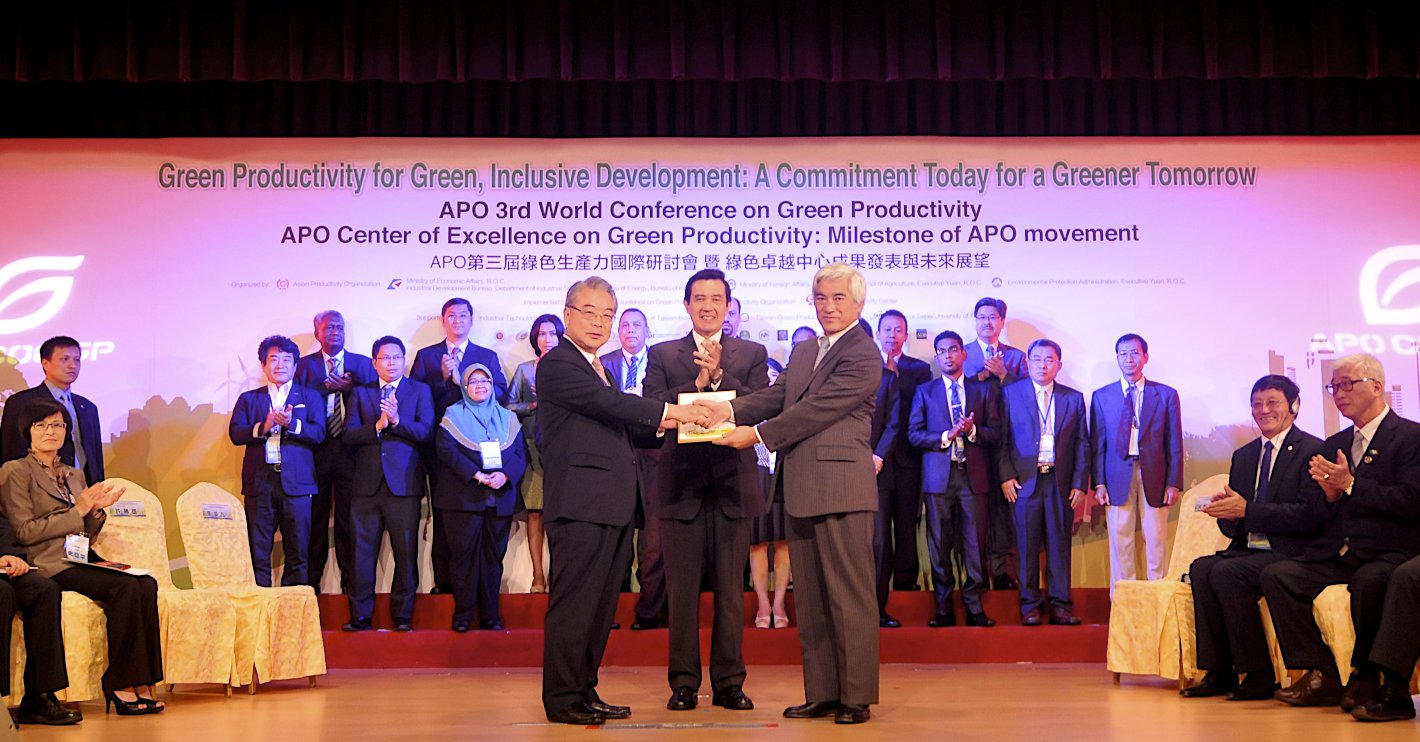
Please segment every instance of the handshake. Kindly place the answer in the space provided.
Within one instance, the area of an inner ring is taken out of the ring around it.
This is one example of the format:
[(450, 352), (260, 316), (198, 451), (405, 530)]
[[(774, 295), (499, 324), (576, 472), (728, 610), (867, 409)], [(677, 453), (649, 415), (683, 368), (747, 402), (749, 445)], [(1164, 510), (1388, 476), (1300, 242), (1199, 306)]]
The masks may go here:
[(681, 424), (690, 424), (709, 429), (731, 418), (732, 410), (729, 403), (701, 399), (691, 404), (668, 404), (664, 419), (661, 423), (661, 430), (674, 428)]

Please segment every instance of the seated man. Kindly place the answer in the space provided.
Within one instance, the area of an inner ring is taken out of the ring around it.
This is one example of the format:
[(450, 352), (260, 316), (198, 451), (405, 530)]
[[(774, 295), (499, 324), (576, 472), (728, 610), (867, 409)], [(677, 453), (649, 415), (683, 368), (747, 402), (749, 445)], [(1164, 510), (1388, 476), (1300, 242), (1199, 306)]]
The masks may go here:
[(1398, 567), (1393, 574), (1387, 590), (1378, 633), (1370, 655), (1370, 662), (1383, 672), (1383, 681), (1370, 702), (1352, 708), (1351, 713), (1356, 720), (1376, 722), (1414, 719), (1416, 715), (1414, 703), (1409, 692), (1409, 683), (1420, 656), (1420, 607), (1420, 557), (1415, 557)]
[[(1320, 487), (1309, 476), (1310, 458), (1322, 450), (1322, 441), (1294, 426), (1300, 389), (1286, 376), (1270, 375), (1257, 380), (1251, 391), (1251, 414), (1262, 435), (1233, 452), (1228, 490), (1208, 503), (1203, 512), (1218, 519), (1219, 528), (1233, 540), (1224, 551), (1195, 560), (1189, 570), (1195, 605), (1198, 665), (1208, 672), (1201, 683), (1180, 691), (1186, 697), (1206, 697), (1226, 694), (1229, 700), (1266, 700), (1277, 690), (1258, 604), (1263, 569), (1277, 561), (1300, 555), (1319, 530), (1325, 515)], [(1238, 673), (1247, 675), (1239, 686)]]
[[(11, 646), (13, 619), (18, 608), (22, 616), (26, 653), (24, 682), (26, 688), (16, 717), (19, 724), (69, 725), (82, 721), (82, 715), (61, 705), (53, 693), (68, 686), (61, 626), (61, 591), (57, 584), (33, 569), (24, 559), (25, 551), (15, 539), (8, 519), (0, 515), (0, 655), (9, 660)], [(9, 668), (0, 674), (0, 697), (11, 693)]]

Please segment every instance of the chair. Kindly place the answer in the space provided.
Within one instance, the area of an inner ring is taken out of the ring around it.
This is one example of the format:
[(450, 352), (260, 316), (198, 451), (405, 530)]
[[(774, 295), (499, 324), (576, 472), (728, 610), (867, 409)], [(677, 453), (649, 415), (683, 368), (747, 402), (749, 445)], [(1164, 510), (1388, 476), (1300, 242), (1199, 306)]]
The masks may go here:
[(1202, 677), (1202, 673), (1196, 666), (1196, 652), (1191, 587), (1180, 580), (1194, 560), (1226, 547), (1229, 540), (1217, 527), (1215, 519), (1195, 509), (1196, 500), (1223, 494), (1228, 479), (1226, 474), (1218, 474), (1198, 483), (1183, 494), (1178, 505), (1179, 519), (1167, 573), (1162, 580), (1122, 580), (1115, 583), (1108, 634), (1107, 666), (1117, 685), (1122, 674), (1156, 675), (1179, 681), (1181, 688), (1186, 679)]
[[(64, 637), (66, 669), (70, 686), (55, 694), (62, 702), (79, 702), (103, 698), (102, 677), (107, 668), (107, 619), (99, 605), (81, 594), (66, 591), (62, 593), (61, 616), (61, 630)], [(5, 699), (8, 706), (17, 706), (24, 695), (24, 670), (26, 658), (22, 621), (17, 615), (13, 623), (10, 663), (11, 695)]]
[[(1344, 683), (1348, 679), (1352, 669), (1352, 656), (1355, 643), (1355, 633), (1351, 615), (1349, 590), (1346, 584), (1335, 584), (1325, 588), (1313, 601), (1313, 616), (1324, 641), (1332, 652), (1336, 662), (1340, 677)], [(1417, 672), (1412, 673), (1410, 689), (1412, 695), (1420, 691), (1420, 664), (1417, 664)], [(1270, 649), (1276, 646), (1275, 635), (1268, 633)], [(1279, 676), (1291, 679), (1289, 672), (1279, 669)]]
[(171, 687), (179, 683), (218, 683), (226, 686), (228, 694), (234, 682), (233, 668), (236, 628), (236, 612), (226, 591), (206, 589), (182, 590), (173, 585), (169, 564), (165, 520), (161, 502), (153, 493), (130, 481), (118, 479), (109, 481), (125, 487), (123, 498), (108, 509), (109, 517), (94, 548), (107, 559), (129, 564), (149, 571), (159, 585), (158, 597), (165, 682)]
[(190, 572), (195, 588), (222, 590), (228, 594), (236, 610), (236, 634), (232, 683), (246, 685), (253, 694), (257, 682), (305, 677), (314, 685), (316, 676), (327, 672), (316, 594), (309, 586), (262, 588), (255, 584), (249, 547), (246, 518), (241, 501), (215, 484), (197, 483), (178, 498), (177, 511)]

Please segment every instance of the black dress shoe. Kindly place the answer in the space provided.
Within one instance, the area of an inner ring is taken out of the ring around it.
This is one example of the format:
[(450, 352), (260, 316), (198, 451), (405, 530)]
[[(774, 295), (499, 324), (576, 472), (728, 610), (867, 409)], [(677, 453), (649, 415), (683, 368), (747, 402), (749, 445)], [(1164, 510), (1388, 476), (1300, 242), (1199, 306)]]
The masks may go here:
[(870, 711), (868, 705), (853, 705), (845, 704), (840, 706), (835, 715), (835, 724), (859, 724), (868, 721), (870, 717)]
[(637, 619), (630, 627), (631, 630), (637, 631), (662, 628), (662, 623), (658, 620), (653, 618), (651, 619)]
[(396, 632), (410, 632), (413, 630), (410, 622), (406, 621), (401, 621), (393, 623), (393, 630)]
[(966, 625), (976, 627), (991, 627), (996, 625), (996, 622), (984, 613), (969, 613), (966, 620)]
[(1416, 719), (1415, 705), (1406, 686), (1386, 684), (1379, 687), (1368, 704), (1354, 707), (1350, 713), (1357, 721), (1374, 722), (1381, 722)]
[(1077, 626), (1081, 624), (1081, 620), (1068, 609), (1064, 608), (1052, 608), (1050, 613), (1049, 622), (1052, 625)]
[(1022, 614), (1022, 625), (1027, 626), (1038, 626), (1042, 624), (1042, 615), (1040, 609), (1035, 609)]
[(71, 725), (82, 721), (82, 714), (65, 708), (51, 692), (35, 695), (26, 695), (17, 709), (16, 721), (21, 724), (64, 725)]
[[(1205, 674), (1204, 679), (1198, 683), (1179, 691), (1180, 695), (1187, 698), (1197, 698), (1224, 696), (1238, 687), (1238, 681), (1235, 673), (1226, 673), (1219, 671), (1210, 671)], [(1267, 697), (1271, 697), (1270, 693)]]
[(1352, 674), (1342, 693), (1339, 703), (1341, 710), (1349, 712), (1357, 707), (1364, 706), (1371, 701), (1379, 686), (1379, 678), (1377, 673), (1355, 670)]
[(622, 719), (629, 718), (632, 714), (631, 707), (609, 704), (603, 701), (598, 698), (585, 704), (592, 710), (600, 714), (608, 719)]
[(956, 622), (955, 615), (948, 612), (948, 614), (938, 614), (929, 619), (928, 624), (929, 627), (938, 628), (955, 626)]
[(995, 575), (991, 580), (991, 590), (1017, 590), (1019, 586), (1016, 580), (1009, 574)]
[(1342, 688), (1338, 678), (1328, 676), (1318, 669), (1309, 669), (1293, 685), (1275, 692), (1274, 698), (1294, 706), (1309, 707), (1338, 705), (1342, 694)]
[(906, 584), (896, 585), (893, 588), (894, 591), (919, 591), (923, 588), (916, 583), (904, 583)]
[(687, 686), (676, 687), (673, 693), (667, 704), (667, 709), (674, 711), (686, 711), (696, 709), (698, 700), (697, 697), (697, 691)]
[(618, 630), (622, 627), (619, 623), (614, 621), (611, 626), (612, 631), (613, 630)]
[(783, 717), (794, 719), (805, 719), (826, 717), (837, 713), (841, 705), (837, 702), (812, 702), (786, 708), (783, 713)]
[(1271, 700), (1279, 688), (1279, 684), (1275, 682), (1272, 672), (1270, 671), (1254, 672), (1248, 673), (1244, 681), (1231, 691), (1226, 694), (1229, 701), (1244, 701)]
[(448, 594), (452, 592), (450, 588), (440, 585), (436, 585), (430, 588), (429, 594)]
[(498, 620), (481, 620), (479, 624), (480, 630), (499, 631), (504, 630), (504, 624)]
[(342, 625), (341, 630), (347, 632), (354, 632), (367, 631), (372, 628), (369, 619), (353, 619)]
[(579, 702), (547, 715), (549, 722), (578, 725), (601, 725), (606, 721), (606, 717), (589, 707), (586, 703)]
[(718, 693), (712, 695), (712, 704), (731, 710), (752, 710), (754, 706), (753, 702), (743, 691), (741, 686), (731, 686)]
[(470, 621), (456, 621), (452, 623), (451, 628), (455, 633), (465, 633), (469, 631), (471, 627)]
[(886, 614), (880, 614), (880, 628), (901, 628), (901, 622), (891, 616)]

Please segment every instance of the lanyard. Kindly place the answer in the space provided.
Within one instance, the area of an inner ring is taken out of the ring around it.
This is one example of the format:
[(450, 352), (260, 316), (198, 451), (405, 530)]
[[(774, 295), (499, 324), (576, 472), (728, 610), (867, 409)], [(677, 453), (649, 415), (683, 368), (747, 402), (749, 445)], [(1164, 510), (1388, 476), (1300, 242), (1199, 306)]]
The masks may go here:
[(1053, 428), (1049, 428), (1048, 424), (1051, 417), (1055, 399), (1055, 395), (1053, 389), (1046, 393), (1049, 400), (1044, 410), (1042, 411), (1037, 401), (1037, 410), (1040, 417), (1041, 431), (1042, 435), (1048, 434), (1053, 435)]

